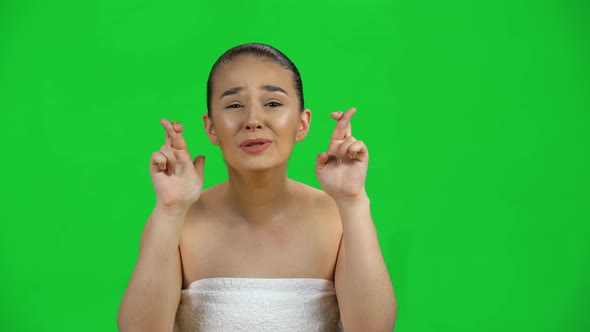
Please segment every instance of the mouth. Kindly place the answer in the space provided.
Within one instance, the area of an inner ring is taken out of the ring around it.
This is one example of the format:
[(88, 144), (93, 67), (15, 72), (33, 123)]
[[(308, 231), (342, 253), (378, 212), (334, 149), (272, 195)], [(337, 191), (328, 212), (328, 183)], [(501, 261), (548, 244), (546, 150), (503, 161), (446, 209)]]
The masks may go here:
[(273, 142), (272, 141), (265, 139), (250, 139), (243, 141), (240, 145), (240, 147), (253, 147), (260, 146), (266, 144)]
[(266, 149), (272, 142), (271, 140), (263, 139), (250, 139), (243, 141), (240, 145), (240, 147), (245, 151), (251, 153), (257, 153), (262, 151)]
[(266, 143), (260, 142), (256, 143), (251, 143), (244, 146), (248, 147), (259, 146), (264, 144)]

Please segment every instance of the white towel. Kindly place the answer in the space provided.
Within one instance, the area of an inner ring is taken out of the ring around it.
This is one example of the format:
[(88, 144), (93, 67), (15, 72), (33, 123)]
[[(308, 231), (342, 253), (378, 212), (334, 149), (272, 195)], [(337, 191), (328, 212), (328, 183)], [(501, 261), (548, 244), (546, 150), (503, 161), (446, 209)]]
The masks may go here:
[(177, 311), (174, 332), (193, 332), (278, 331), (331, 331), (343, 331), (333, 282), (329, 280), (309, 278), (208, 278), (195, 281), (189, 285), (187, 289), (181, 291), (181, 300)]

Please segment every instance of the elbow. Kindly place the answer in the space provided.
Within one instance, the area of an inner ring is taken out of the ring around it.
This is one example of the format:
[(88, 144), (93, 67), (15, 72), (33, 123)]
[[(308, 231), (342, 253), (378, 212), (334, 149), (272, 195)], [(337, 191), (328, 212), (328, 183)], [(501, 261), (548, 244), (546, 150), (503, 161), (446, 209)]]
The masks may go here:
[(159, 331), (165, 331), (167, 330), (160, 329), (156, 329), (155, 330), (153, 326), (147, 326), (144, 324), (139, 324), (131, 322), (129, 322), (129, 320), (122, 319), (118, 319), (117, 321), (117, 325), (120, 332), (138, 332)]
[(389, 299), (384, 307), (385, 309), (382, 313), (380, 322), (379, 326), (375, 326), (371, 331), (385, 331), (390, 332), (394, 330), (395, 323), (397, 318), (397, 301), (392, 288), (391, 291), (391, 295)]
[(133, 326), (133, 322), (131, 320), (132, 314), (129, 310), (129, 302), (127, 298), (128, 296), (126, 292), (122, 299), (118, 309), (117, 316), (117, 326), (120, 332), (128, 332), (134, 330)]
[(374, 323), (373, 322), (364, 324), (357, 324), (353, 326), (343, 324), (343, 330), (346, 332), (365, 332), (369, 331), (374, 332), (392, 332), (394, 328), (394, 320), (389, 321), (385, 321)]
[(368, 331), (377, 332), (392, 332), (397, 318), (397, 306), (395, 301), (390, 305), (381, 308), (385, 310), (373, 311), (364, 315), (349, 315), (346, 317), (342, 317), (343, 329), (347, 332), (364, 332)]
[[(395, 298), (394, 296), (390, 307), (389, 314), (385, 316), (383, 324), (384, 324), (382, 331), (386, 331), (393, 331), (397, 317), (397, 304)], [(377, 331), (381, 331), (381, 330), (375, 330)]]
[(124, 317), (119, 316), (117, 320), (117, 325), (120, 332), (137, 332), (160, 331), (166, 331), (165, 329), (155, 328), (153, 325), (149, 326), (140, 322), (133, 321)]
[(121, 311), (120, 311), (117, 318), (117, 324), (119, 332), (157, 332), (168, 331), (172, 332), (174, 328), (174, 321), (170, 322), (154, 322), (147, 320), (142, 320), (134, 319), (135, 315)]
[(117, 320), (117, 324), (119, 332), (127, 332), (150, 331), (150, 327), (144, 326), (136, 319), (132, 319), (135, 315), (127, 310), (124, 306), (121, 306), (118, 313)]
[(128, 332), (137, 331), (138, 329), (139, 328), (133, 326), (133, 324), (128, 317), (129, 317), (123, 307), (122, 306), (119, 310), (117, 318), (117, 322), (118, 330), (121, 332)]
[(388, 331), (393, 331), (397, 317), (397, 305), (395, 301), (395, 299), (392, 306), (392, 314), (388, 317), (387, 318), (385, 323), (386, 325), (386, 329), (383, 331), (387, 330)]
[(347, 324), (343, 321), (343, 330), (347, 332), (364, 332), (368, 331), (377, 332), (392, 332), (394, 328), (396, 314), (391, 316), (380, 320), (372, 321), (359, 321)]

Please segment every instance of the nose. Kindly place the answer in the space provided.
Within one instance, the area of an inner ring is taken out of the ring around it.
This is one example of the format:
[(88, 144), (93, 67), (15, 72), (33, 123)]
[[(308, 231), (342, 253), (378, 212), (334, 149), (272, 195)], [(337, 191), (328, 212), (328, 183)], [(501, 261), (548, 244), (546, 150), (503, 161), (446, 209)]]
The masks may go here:
[(263, 128), (262, 122), (260, 120), (260, 113), (258, 109), (258, 107), (254, 106), (249, 108), (248, 116), (244, 124), (244, 128), (247, 130), (251, 130), (253, 131), (258, 130)]
[(248, 130), (253, 130), (262, 129), (262, 125), (260, 122), (256, 120), (257, 121), (250, 121), (246, 122), (245, 129)]

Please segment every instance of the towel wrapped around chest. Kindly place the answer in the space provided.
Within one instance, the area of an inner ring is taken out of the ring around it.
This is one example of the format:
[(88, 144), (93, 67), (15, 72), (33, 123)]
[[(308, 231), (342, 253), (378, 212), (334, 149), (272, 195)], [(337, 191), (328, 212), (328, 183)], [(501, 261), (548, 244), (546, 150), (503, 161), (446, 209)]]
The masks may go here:
[(329, 280), (309, 278), (208, 278), (195, 281), (182, 291), (173, 332), (276, 331), (309, 331), (334, 332), (343, 331), (333, 282)]

